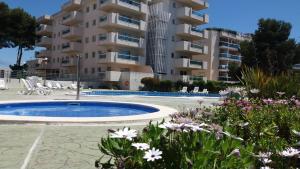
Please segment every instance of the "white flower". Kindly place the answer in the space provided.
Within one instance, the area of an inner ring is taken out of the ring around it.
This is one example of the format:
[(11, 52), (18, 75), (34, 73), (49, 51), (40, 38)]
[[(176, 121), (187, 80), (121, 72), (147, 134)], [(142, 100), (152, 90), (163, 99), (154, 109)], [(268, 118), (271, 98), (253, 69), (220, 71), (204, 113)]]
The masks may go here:
[(185, 128), (186, 127), (191, 130), (195, 132), (197, 131), (201, 131), (205, 132), (210, 133), (210, 131), (203, 128), (201, 128), (201, 126), (205, 126), (205, 124), (203, 123), (199, 125), (197, 124), (185, 124)]
[(268, 158), (261, 158), (260, 160), (263, 164), (267, 164), (272, 162), (273, 161)]
[(143, 158), (146, 159), (148, 160), (146, 161), (154, 161), (162, 158), (161, 156), (162, 152), (157, 149), (153, 148), (145, 152), (145, 154)]
[(295, 149), (291, 147), (292, 148), (288, 148), (280, 153), (280, 155), (287, 157), (292, 157), (296, 155), (299, 155), (300, 153), (300, 151), (297, 149)]
[(281, 96), (285, 94), (285, 92), (276, 92), (277, 94)]
[(260, 169), (272, 169), (268, 166), (263, 166), (265, 167), (261, 167)]
[(268, 158), (273, 154), (270, 152), (259, 152), (259, 156), (258, 154), (257, 157), (262, 158)]
[(161, 124), (158, 126), (159, 128), (168, 129), (175, 130), (177, 125), (179, 124), (177, 124), (168, 122), (164, 122), (166, 123)]
[(219, 90), (219, 94), (222, 96), (225, 96), (229, 94), (229, 91), (225, 90), (221, 90), (220, 92)]
[(251, 89), (250, 91), (251, 93), (256, 94), (260, 92), (260, 90), (258, 89)]
[(145, 143), (133, 143), (132, 146), (137, 148), (139, 150), (147, 150), (151, 147), (147, 144)]
[(124, 138), (128, 140), (132, 141), (132, 138), (137, 137), (137, 131), (135, 130), (130, 129), (126, 127), (127, 128), (125, 128), (122, 130), (115, 131), (115, 132), (110, 134), (110, 137), (113, 138)]

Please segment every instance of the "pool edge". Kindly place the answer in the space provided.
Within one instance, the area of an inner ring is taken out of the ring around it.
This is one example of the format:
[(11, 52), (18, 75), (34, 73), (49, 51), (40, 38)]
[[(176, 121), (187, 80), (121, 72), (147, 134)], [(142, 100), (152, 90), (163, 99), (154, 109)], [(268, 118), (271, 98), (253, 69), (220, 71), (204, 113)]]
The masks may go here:
[(4, 115), (0, 115), (0, 124), (3, 123), (3, 124), (12, 123), (12, 124), (17, 123), (73, 123), (104, 123), (127, 122), (132, 122), (147, 121), (156, 120), (160, 119), (167, 118), (172, 114), (178, 112), (177, 110), (169, 107), (151, 104), (146, 103), (130, 102), (107, 101), (85, 100), (33, 100), (29, 101), (1, 101), (0, 104), (21, 103), (35, 103), (52, 102), (84, 102), (115, 103), (134, 104), (138, 105), (147, 106), (155, 108), (159, 110), (158, 112), (142, 114), (141, 115), (123, 116), (101, 117), (48, 117), (42, 116), (38, 117), (34, 116), (22, 116)]

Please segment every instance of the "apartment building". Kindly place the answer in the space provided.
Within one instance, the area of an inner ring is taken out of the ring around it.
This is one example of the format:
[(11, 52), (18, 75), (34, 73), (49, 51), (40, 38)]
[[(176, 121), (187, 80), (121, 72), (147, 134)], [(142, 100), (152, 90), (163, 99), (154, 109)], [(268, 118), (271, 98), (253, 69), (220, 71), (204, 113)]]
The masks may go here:
[[(62, 5), (60, 11), (52, 15), (46, 15), (36, 19), (40, 25), (37, 29), (37, 34), (41, 37), (35, 44), (45, 49), (35, 54), (38, 61), (37, 73), (41, 75), (62, 80), (74, 80), (77, 72), (77, 65), (80, 64), (80, 71), (82, 81), (86, 82), (87, 86), (98, 87), (102, 85), (118, 85), (123, 89), (138, 90), (142, 78), (155, 76), (159, 78), (175, 81), (179, 80), (191, 82), (197, 78), (206, 79), (204, 71), (207, 70), (208, 62), (204, 60), (208, 53), (208, 47), (201, 41), (206, 38), (208, 34), (204, 31), (200, 30), (200, 25), (208, 23), (208, 16), (198, 11), (208, 8), (208, 3), (202, 0), (95, 0), (71, 0)], [(194, 76), (193, 71), (196, 70), (200, 70)], [(78, 56), (80, 56), (80, 62), (78, 62)]]
[(206, 44), (208, 44), (208, 67), (207, 76), (208, 80), (213, 80), (222, 81), (226, 83), (233, 83), (237, 82), (230, 77), (229, 72), (229, 64), (235, 64), (240, 66), (242, 62), (242, 57), (240, 51), (240, 42), (247, 40), (251, 40), (251, 36), (249, 34), (245, 34), (239, 33), (235, 31), (218, 28), (209, 28), (205, 30), (208, 32), (208, 38)]

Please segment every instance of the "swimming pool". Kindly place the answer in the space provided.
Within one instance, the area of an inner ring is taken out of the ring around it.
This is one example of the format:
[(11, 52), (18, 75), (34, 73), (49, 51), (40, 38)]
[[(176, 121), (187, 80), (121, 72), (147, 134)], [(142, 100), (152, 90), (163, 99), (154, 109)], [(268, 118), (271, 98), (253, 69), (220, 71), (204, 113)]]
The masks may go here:
[(19, 102), (4, 102), (0, 103), (0, 121), (15, 121), (58, 122), (100, 122), (132, 120), (141, 120), (162, 118), (176, 112), (176, 110), (167, 107), (155, 105), (135, 103), (119, 102), (111, 102), (89, 101), (34, 101), (26, 102), (23, 101)]
[(159, 92), (141, 91), (109, 91), (103, 90), (105, 91), (91, 91), (83, 92), (84, 95), (89, 96), (107, 95), (114, 96), (126, 96), (130, 95), (145, 96), (153, 96), (170, 97), (220, 97), (220, 95), (218, 94), (208, 93), (210, 94), (198, 93), (190, 93), (172, 92)]

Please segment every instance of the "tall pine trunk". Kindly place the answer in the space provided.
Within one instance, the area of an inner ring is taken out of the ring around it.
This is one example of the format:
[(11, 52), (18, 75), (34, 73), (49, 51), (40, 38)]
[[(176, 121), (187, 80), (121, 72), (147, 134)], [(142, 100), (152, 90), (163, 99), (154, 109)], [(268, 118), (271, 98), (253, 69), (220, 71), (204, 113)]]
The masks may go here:
[(18, 48), (17, 59), (16, 64), (17, 66), (21, 66), (22, 57), (23, 53), (23, 49), (22, 46), (19, 46)]

